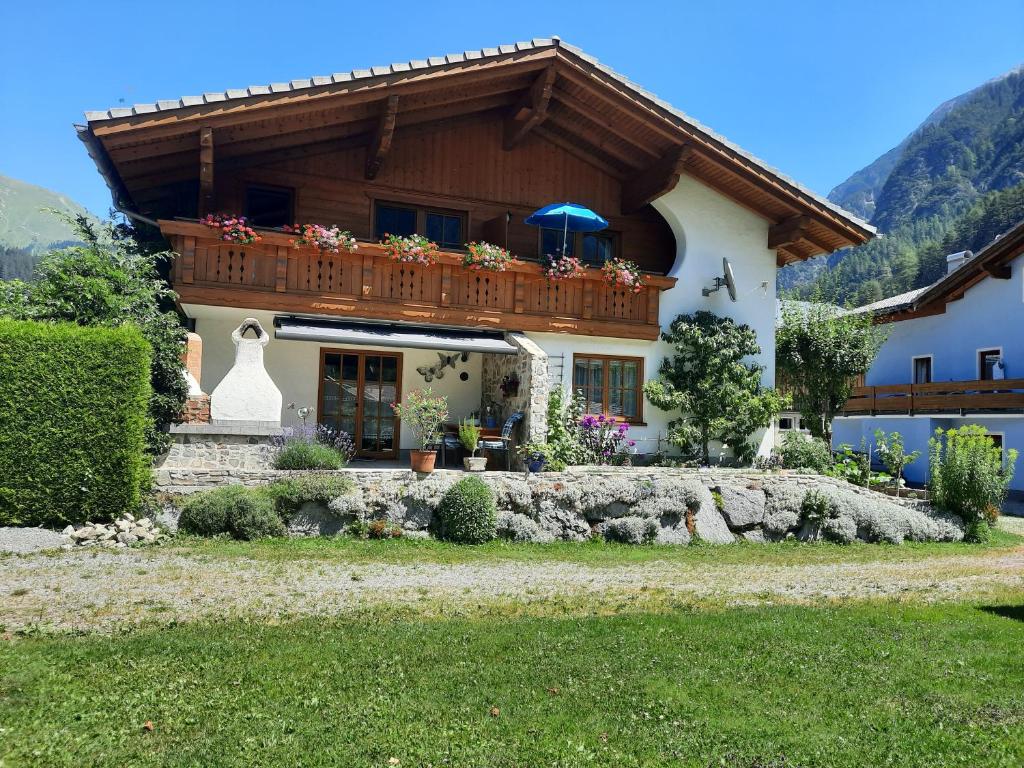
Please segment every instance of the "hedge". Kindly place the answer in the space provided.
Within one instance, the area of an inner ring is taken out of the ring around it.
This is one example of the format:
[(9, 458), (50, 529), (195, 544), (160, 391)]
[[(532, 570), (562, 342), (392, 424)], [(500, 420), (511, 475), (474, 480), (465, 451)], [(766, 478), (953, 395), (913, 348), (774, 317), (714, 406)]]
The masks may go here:
[(150, 385), (150, 347), (135, 327), (105, 328), (0, 319), (0, 525), (63, 525), (91, 520), (108, 520), (139, 505), (142, 488), (149, 482), (149, 462), (145, 454), (145, 432)]

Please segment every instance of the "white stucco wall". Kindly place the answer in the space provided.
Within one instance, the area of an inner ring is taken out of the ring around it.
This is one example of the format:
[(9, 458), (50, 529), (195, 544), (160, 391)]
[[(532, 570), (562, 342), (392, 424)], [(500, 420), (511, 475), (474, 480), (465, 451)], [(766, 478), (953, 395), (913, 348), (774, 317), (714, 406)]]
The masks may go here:
[[(766, 248), (769, 222), (689, 177), (683, 176), (674, 190), (652, 203), (672, 228), (677, 241), (677, 258), (670, 275), (678, 279), (677, 286), (661, 294), (659, 320), (664, 329), (677, 315), (704, 310), (747, 324), (755, 330), (762, 352), (756, 362), (765, 367), (763, 382), (766, 386), (774, 386), (775, 352), (775, 252)], [(567, 391), (571, 383), (573, 353), (590, 353), (644, 357), (645, 379), (655, 378), (661, 361), (672, 349), (667, 343), (541, 333), (528, 333), (549, 356), (564, 355), (563, 386)], [(631, 428), (631, 435), (643, 452), (655, 452), (660, 446), (669, 449), (664, 440), (671, 415), (644, 402), (645, 426)], [(708, 297), (702, 296), (702, 288), (713, 286), (715, 277), (722, 276), (722, 257), (731, 261), (737, 284), (737, 301), (732, 302), (724, 288)], [(772, 434), (769, 429), (754, 437), (761, 453), (771, 452)]]
[[(202, 389), (209, 394), (228, 372), (235, 357), (231, 333), (245, 317), (255, 317), (272, 336), (264, 351), (264, 359), (267, 371), (282, 393), (283, 403), (281, 418), (283, 426), (297, 425), (301, 422), (295, 411), (304, 406), (318, 409), (319, 365), (320, 349), (333, 346), (309, 342), (287, 341), (273, 338), (273, 323), (274, 313), (230, 308), (189, 305), (186, 310), (190, 316), (196, 318), (196, 332), (203, 338)], [(459, 362), (456, 369), (447, 368), (443, 379), (436, 379), (428, 385), (417, 371), (417, 367), (433, 365), (438, 359), (436, 351), (395, 347), (379, 351), (402, 352), (402, 394), (430, 386), (435, 393), (447, 396), (451, 418), (454, 422), (480, 407), (481, 354), (471, 354), (467, 362)], [(414, 439), (406, 426), (402, 425), (400, 441), (403, 450), (414, 446)], [(469, 379), (463, 383), (458, 376), (463, 370), (469, 373)], [(345, 345), (343, 349), (364, 350), (373, 348)], [(289, 403), (295, 403), (294, 410), (287, 407)]]

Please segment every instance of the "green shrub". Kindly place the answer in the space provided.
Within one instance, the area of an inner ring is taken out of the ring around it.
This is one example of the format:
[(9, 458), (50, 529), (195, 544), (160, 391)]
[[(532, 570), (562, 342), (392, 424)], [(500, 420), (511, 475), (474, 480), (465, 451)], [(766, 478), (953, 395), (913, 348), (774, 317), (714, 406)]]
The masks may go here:
[(439, 512), (442, 538), (458, 543), (477, 544), (492, 540), (496, 535), (496, 503), (493, 491), (483, 480), (474, 476), (468, 476), (455, 483), (445, 494), (441, 501)]
[(194, 535), (211, 536), (228, 533), (235, 538), (246, 540), (272, 536), (281, 536), (285, 534), (284, 524), (274, 505), (274, 495), (266, 488), (250, 488), (234, 485), (193, 494), (183, 504), (178, 523), (180, 530)]
[(0, 525), (64, 525), (93, 520), (107, 520), (137, 508), (150, 476), (145, 439), (147, 403), (150, 396), (150, 347), (134, 327), (89, 328), (66, 324), (0, 320)]
[(967, 525), (965, 539), (976, 541), (987, 541), (989, 525), (986, 518), (986, 511), (991, 507), (1001, 508), (1014, 473), (1014, 467), (1018, 453), (1013, 448), (1006, 452), (1006, 464), (1004, 469), (1003, 453), (982, 426), (967, 425), (958, 429), (936, 430), (935, 435), (929, 442), (930, 475), (929, 488), (933, 502), (937, 507), (961, 516)]
[(229, 533), (236, 539), (245, 540), (284, 536), (286, 532), (285, 525), (274, 507), (273, 499), (265, 489), (246, 489), (248, 492), (239, 496), (234, 504), (229, 507), (227, 524)]
[(781, 459), (783, 468), (796, 470), (803, 469), (812, 471), (819, 474), (824, 474), (830, 470), (833, 465), (833, 459), (832, 452), (829, 446), (824, 440), (817, 438), (806, 438), (799, 434), (789, 433), (777, 451)]
[(303, 504), (312, 502), (326, 505), (334, 499), (350, 493), (354, 487), (352, 480), (346, 476), (311, 474), (277, 481), (268, 487), (268, 492), (274, 500), (276, 509), (280, 516), (286, 520), (299, 511)]
[(331, 447), (320, 443), (301, 440), (297, 440), (289, 442), (281, 448), (274, 461), (274, 468), (281, 470), (338, 470), (344, 466), (344, 458), (339, 451)]
[(224, 487), (195, 493), (187, 497), (182, 506), (178, 523), (179, 530), (190, 534), (202, 536), (214, 536), (228, 532), (228, 524), (229, 510), (236, 504), (238, 499), (248, 493), (250, 489), (237, 485)]
[(821, 490), (811, 489), (803, 496), (800, 509), (802, 519), (807, 522), (819, 526), (827, 520), (839, 517), (840, 510), (836, 499)]
[(651, 518), (644, 518), (637, 516), (626, 516), (610, 520), (605, 524), (604, 531), (605, 538), (610, 541), (637, 545), (653, 543), (657, 535), (659, 527), (657, 519)]

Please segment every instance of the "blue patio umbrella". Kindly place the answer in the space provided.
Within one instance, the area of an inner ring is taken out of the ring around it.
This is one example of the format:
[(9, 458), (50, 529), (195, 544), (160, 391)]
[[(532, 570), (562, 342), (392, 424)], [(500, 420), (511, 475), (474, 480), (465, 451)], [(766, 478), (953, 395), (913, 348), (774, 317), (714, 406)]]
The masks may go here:
[(563, 228), (563, 254), (565, 250), (568, 231), (579, 232), (593, 232), (602, 230), (608, 227), (608, 221), (587, 207), (574, 203), (566, 202), (550, 204), (536, 211), (525, 220), (526, 224), (539, 227), (552, 229)]

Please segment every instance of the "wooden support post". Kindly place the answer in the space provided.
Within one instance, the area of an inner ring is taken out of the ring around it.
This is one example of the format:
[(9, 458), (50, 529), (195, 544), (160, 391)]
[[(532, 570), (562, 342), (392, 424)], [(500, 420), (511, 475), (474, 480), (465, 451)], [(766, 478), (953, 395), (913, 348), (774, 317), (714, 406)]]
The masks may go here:
[(385, 100), (378, 124), (366, 155), (365, 178), (371, 180), (375, 178), (390, 151), (393, 141), (399, 99), (398, 95), (391, 95)]
[(366, 252), (363, 257), (361, 294), (365, 299), (372, 295), (373, 290), (374, 256)]
[(529, 89), (512, 109), (505, 120), (503, 146), (506, 151), (513, 149), (531, 130), (542, 123), (547, 117), (556, 74), (554, 66), (548, 66), (536, 79)]
[(214, 186), (214, 154), (213, 129), (208, 126), (200, 127), (200, 153), (198, 214), (200, 218), (215, 211)]
[(648, 303), (647, 304), (647, 315), (646, 322), (650, 325), (659, 325), (660, 297), (660, 289), (653, 286), (646, 287)]
[(583, 284), (582, 318), (586, 320), (592, 319), (594, 306), (594, 280), (584, 279)]
[(452, 265), (445, 263), (442, 267), (441, 290), (440, 302), (441, 306), (450, 306), (451, 300)]
[(623, 214), (633, 213), (675, 188), (683, 171), (686, 162), (692, 151), (690, 144), (683, 144), (672, 149), (660, 160), (634, 177), (625, 181), (622, 186), (621, 201), (621, 209)]
[(194, 273), (196, 242), (196, 237), (187, 236), (183, 238), (183, 243), (181, 267), (181, 282), (191, 284), (194, 282)]
[(287, 288), (288, 254), (288, 248), (284, 246), (277, 246), (276, 270), (275, 281), (275, 292), (285, 292)]

